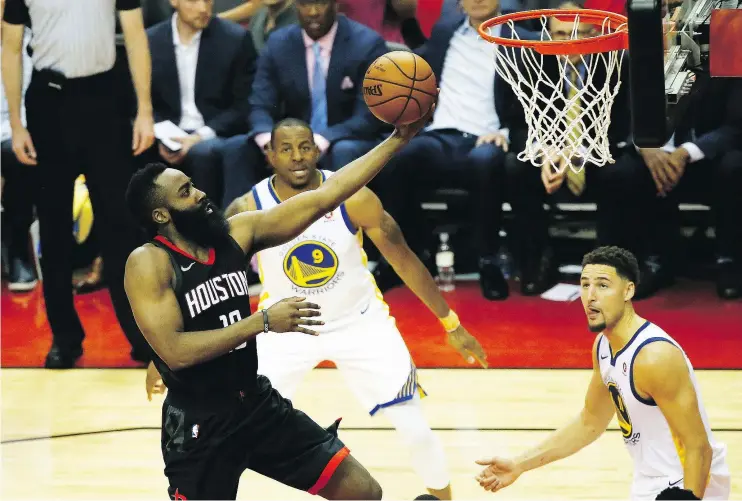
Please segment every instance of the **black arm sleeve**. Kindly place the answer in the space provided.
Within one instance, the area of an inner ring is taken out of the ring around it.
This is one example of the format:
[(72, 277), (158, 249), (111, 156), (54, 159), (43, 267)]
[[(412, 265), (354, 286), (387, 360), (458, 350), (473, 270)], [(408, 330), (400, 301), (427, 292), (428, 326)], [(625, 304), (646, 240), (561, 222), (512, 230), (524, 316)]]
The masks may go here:
[(30, 20), (28, 8), (23, 0), (6, 0), (4, 13), (3, 15), (3, 19), (6, 23), (16, 25), (30, 25)]
[(141, 5), (141, 0), (116, 0), (116, 10), (131, 10), (139, 8)]

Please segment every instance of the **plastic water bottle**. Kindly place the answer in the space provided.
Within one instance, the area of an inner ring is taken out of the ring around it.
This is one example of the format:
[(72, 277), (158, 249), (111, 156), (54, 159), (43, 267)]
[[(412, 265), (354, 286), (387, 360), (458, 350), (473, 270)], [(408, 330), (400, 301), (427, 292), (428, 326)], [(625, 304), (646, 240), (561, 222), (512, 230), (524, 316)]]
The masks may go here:
[(511, 278), (514, 274), (514, 267), (515, 267), (512, 256), (507, 247), (504, 244), (500, 249), (497, 258), (498, 264), (505, 279)]
[(440, 243), (436, 255), (436, 264), (438, 273), (437, 282), (440, 290), (446, 292), (454, 291), (455, 287), (454, 254), (448, 243), (449, 237), (448, 233), (440, 233)]

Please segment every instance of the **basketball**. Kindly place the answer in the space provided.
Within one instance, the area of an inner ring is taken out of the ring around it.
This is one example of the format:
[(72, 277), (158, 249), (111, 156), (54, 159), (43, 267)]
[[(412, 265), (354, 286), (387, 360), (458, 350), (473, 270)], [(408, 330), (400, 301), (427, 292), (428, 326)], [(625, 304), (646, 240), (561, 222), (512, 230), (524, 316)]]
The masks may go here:
[(363, 84), (363, 93), (365, 101), (372, 113), (382, 121), (396, 126), (412, 123), (419, 119), (429, 111), (437, 96), (437, 84), (435, 76), (429, 64), (422, 58), (411, 52), (403, 51), (394, 51), (381, 56), (372, 63), (366, 73)]

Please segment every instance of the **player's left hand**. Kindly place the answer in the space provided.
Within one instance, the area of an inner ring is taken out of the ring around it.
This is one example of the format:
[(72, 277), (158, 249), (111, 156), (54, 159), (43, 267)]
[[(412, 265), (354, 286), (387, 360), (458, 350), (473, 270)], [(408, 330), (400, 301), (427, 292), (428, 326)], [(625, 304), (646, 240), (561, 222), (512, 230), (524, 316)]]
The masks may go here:
[(163, 381), (153, 362), (150, 362), (147, 368), (145, 384), (147, 393), (147, 399), (151, 402), (153, 394), (164, 394), (166, 390), (166, 386)]
[(465, 360), (470, 363), (478, 362), (484, 368), (488, 368), (487, 356), (478, 340), (473, 336), (461, 325), (457, 329), (447, 334), (447, 340), (448, 344), (458, 351)]

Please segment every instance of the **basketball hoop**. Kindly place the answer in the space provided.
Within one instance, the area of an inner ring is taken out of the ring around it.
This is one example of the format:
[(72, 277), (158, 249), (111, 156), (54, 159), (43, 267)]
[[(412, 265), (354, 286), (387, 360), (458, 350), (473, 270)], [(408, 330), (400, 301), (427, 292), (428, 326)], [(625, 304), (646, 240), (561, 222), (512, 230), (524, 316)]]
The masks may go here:
[[(608, 137), (612, 106), (621, 84), (620, 78), (623, 53), (628, 47), (627, 17), (616, 13), (597, 10), (545, 9), (520, 12), (499, 16), (482, 23), (478, 30), (481, 37), (494, 44), (496, 70), (511, 87), (523, 107), (528, 128), (528, 136), (525, 149), (517, 157), (539, 167), (549, 162), (557, 169), (568, 166), (578, 173), (586, 163), (600, 166), (615, 162), (610, 153)], [(540, 40), (526, 40), (519, 38), (514, 22), (540, 18), (541, 24)], [(572, 24), (571, 36), (565, 40), (552, 39), (548, 24), (551, 17)], [(558, 57), (556, 65), (559, 71), (551, 75), (544, 69), (545, 56), (575, 56), (575, 63), (568, 57)], [(597, 33), (594, 37), (578, 38), (580, 23), (592, 24)], [(510, 38), (490, 35), (491, 28), (507, 24), (510, 29)]]

